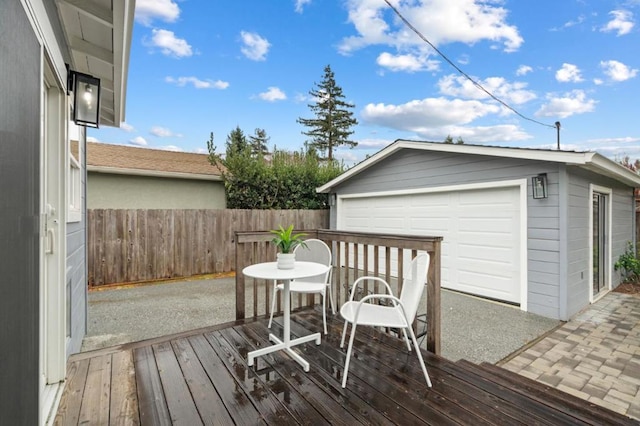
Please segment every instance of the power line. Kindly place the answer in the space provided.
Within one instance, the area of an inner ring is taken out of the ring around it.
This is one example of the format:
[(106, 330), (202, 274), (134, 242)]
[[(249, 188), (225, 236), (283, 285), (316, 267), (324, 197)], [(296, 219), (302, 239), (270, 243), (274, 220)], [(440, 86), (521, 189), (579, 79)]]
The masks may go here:
[(434, 45), (416, 28), (402, 15), (398, 9), (391, 4), (389, 0), (384, 0), (385, 2), (406, 25), (435, 51), (447, 62), (463, 76), (470, 81), (479, 89), (484, 92), (493, 99), (517, 115), (524, 119), (543, 126), (553, 128), (559, 130), (559, 122), (554, 125), (547, 124), (525, 116), (487, 90), (480, 84), (462, 70)]

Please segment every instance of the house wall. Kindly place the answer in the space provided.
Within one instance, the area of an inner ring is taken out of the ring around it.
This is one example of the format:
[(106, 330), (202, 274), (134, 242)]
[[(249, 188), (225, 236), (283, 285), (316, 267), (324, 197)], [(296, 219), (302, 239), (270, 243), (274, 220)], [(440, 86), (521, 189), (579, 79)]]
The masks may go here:
[(40, 89), (42, 79), (40, 45), (21, 2), (9, 0), (0, 0), (0, 108), (0, 353), (0, 424), (38, 425), (39, 385), (39, 240), (40, 174)]
[(633, 240), (633, 231), (634, 227), (633, 218), (634, 205), (633, 190), (613, 180), (576, 168), (570, 168), (568, 172), (569, 186), (568, 198), (569, 202), (568, 217), (568, 261), (567, 286), (568, 290), (567, 313), (569, 318), (574, 315), (590, 303), (589, 299), (590, 295), (589, 280), (591, 272), (589, 268), (589, 230), (590, 226), (589, 217), (591, 202), (589, 195), (590, 184), (595, 184), (612, 190), (612, 250), (610, 267), (612, 272), (612, 286), (616, 287), (620, 282), (620, 274), (614, 270), (613, 265), (625, 250), (628, 242)]
[(80, 351), (82, 341), (87, 331), (87, 264), (86, 227), (86, 144), (86, 133), (83, 127), (79, 127), (78, 143), (78, 154), (80, 158), (81, 172), (81, 208), (81, 220), (77, 222), (67, 222), (67, 229), (66, 290), (67, 328), (67, 356)]
[(226, 202), (225, 191), (223, 182), (185, 179), (141, 176), (100, 173), (88, 171), (87, 204), (88, 209), (226, 209)]

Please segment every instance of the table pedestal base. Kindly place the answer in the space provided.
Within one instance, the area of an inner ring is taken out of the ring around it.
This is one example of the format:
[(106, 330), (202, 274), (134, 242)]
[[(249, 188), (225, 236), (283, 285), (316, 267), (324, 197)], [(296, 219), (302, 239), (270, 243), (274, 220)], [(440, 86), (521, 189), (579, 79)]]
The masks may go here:
[(309, 363), (305, 360), (297, 353), (293, 351), (292, 347), (304, 343), (315, 340), (317, 346), (321, 344), (321, 333), (316, 333), (306, 336), (286, 341), (283, 341), (270, 332), (269, 336), (269, 340), (275, 343), (274, 345), (249, 352), (248, 355), (248, 365), (253, 366), (256, 357), (271, 353), (276, 351), (283, 350), (287, 352), (291, 357), (303, 367), (305, 372), (309, 372)]

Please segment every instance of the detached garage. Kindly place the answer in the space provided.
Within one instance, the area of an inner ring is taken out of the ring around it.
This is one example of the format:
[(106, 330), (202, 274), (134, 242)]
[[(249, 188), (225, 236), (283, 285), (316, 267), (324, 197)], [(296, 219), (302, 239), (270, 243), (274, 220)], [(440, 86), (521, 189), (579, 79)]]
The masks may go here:
[[(519, 305), (521, 309), (553, 318), (566, 320), (588, 304), (619, 284), (620, 279), (612, 266), (635, 234), (633, 188), (640, 186), (640, 176), (596, 153), (556, 151), (448, 144), (399, 140), (317, 190), (332, 194), (331, 227), (340, 230), (400, 234), (442, 236), (442, 287)], [(546, 193), (533, 194), (532, 177), (539, 185), (535, 188)]]

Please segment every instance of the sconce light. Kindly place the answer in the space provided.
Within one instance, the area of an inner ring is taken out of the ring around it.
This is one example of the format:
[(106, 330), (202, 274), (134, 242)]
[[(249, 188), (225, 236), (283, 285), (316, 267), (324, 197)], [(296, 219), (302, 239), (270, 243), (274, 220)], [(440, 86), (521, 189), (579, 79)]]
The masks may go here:
[(94, 77), (90, 75), (74, 71), (68, 70), (68, 90), (73, 90), (73, 120), (78, 125), (97, 128), (99, 127), (100, 87), (100, 79)]
[(547, 187), (548, 189), (547, 177), (546, 173), (542, 173), (537, 176), (532, 177), (532, 190), (534, 199), (543, 199), (548, 197)]

